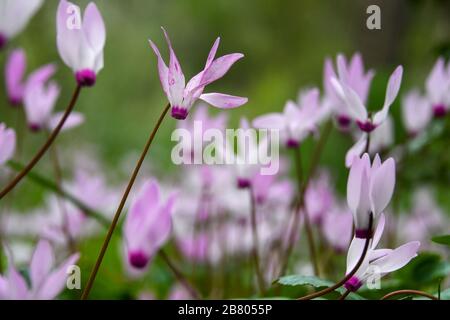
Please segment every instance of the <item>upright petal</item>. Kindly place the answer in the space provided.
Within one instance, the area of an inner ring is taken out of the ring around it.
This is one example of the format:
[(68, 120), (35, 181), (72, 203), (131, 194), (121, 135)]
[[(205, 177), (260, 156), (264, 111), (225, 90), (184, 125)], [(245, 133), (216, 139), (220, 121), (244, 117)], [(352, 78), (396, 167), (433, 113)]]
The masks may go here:
[(374, 115), (373, 121), (375, 125), (381, 124), (387, 117), (390, 107), (394, 101), (398, 94), (402, 80), (403, 68), (402, 66), (398, 66), (395, 70), (390, 77), (388, 82), (384, 104), (382, 109)]
[(24, 77), (26, 66), (26, 58), (25, 53), (23, 49), (15, 49), (9, 56), (5, 68), (5, 80), (8, 97), (11, 103), (14, 105), (21, 103), (23, 98), (24, 84)]
[(32, 286), (36, 288), (40, 286), (45, 278), (50, 272), (53, 267), (54, 261), (54, 255), (53, 250), (49, 242), (45, 240), (41, 240), (37, 245), (32, 257), (30, 265), (30, 274), (31, 278)]
[(150, 45), (157, 57), (158, 63), (157, 61), (160, 81), (162, 86), (163, 90), (168, 98), (169, 98), (168, 77), (168, 68), (161, 56), (159, 50), (155, 44), (150, 40), (149, 41)]
[(93, 50), (97, 53), (102, 52), (105, 44), (106, 35), (105, 26), (101, 15), (95, 3), (94, 2), (90, 2), (85, 10), (84, 14), (83, 25), (83, 30), (87, 40)]
[(16, 135), (15, 131), (11, 128), (6, 128), (6, 126), (4, 123), (0, 123), (0, 166), (4, 164), (12, 158), (15, 150), (16, 144)]
[(395, 162), (393, 158), (389, 158), (373, 173), (370, 182), (370, 187), (371, 209), (375, 216), (379, 215), (387, 206), (391, 200), (395, 185)]
[(244, 57), (244, 55), (240, 53), (232, 53), (234, 54), (229, 54), (218, 58), (212, 62), (210, 66), (204, 72), (202, 78), (200, 82), (199, 87), (203, 87), (219, 79), (224, 76), (235, 62)]
[(162, 28), (169, 48), (170, 54), (170, 58), (168, 72), (168, 89), (172, 100), (172, 104), (176, 105), (180, 105), (182, 103), (184, 90), (185, 86), (185, 78), (178, 60), (174, 51), (169, 37), (165, 29)]

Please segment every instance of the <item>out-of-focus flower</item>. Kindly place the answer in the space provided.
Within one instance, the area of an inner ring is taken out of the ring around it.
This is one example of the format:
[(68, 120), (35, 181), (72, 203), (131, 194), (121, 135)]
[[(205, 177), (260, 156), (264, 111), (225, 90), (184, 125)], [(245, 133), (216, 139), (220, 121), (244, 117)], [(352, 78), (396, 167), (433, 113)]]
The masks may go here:
[[(367, 253), (363, 262), (356, 273), (344, 284), (345, 288), (351, 291), (357, 291), (370, 276), (376, 273), (380, 277), (397, 270), (403, 267), (410, 262), (416, 256), (421, 242), (415, 241), (407, 243), (395, 249), (376, 249), (383, 233), (385, 222), (384, 215), (382, 215), (378, 225), (372, 242), (369, 246)], [(366, 240), (354, 237), (348, 251), (347, 262), (347, 273), (349, 273), (356, 265), (362, 255), (363, 250)]]
[[(338, 55), (337, 60), (338, 68), (341, 68), (340, 73), (346, 74), (347, 84), (358, 96), (364, 105), (366, 102), (370, 86), (374, 73), (372, 70), (365, 72), (362, 58), (360, 53), (355, 53), (347, 64), (344, 55)], [(350, 126), (352, 119), (351, 113), (347, 109), (345, 100), (337, 93), (331, 81), (333, 78), (337, 78), (331, 59), (326, 59), (324, 67), (324, 77), (325, 103), (329, 105), (335, 114), (339, 127), (346, 129)]]
[(287, 102), (282, 113), (272, 113), (258, 117), (253, 122), (253, 126), (257, 128), (270, 129), (275, 129), (280, 130), (281, 139), (288, 148), (297, 148), (304, 139), (312, 132), (316, 129), (318, 124), (326, 116), (324, 108), (321, 107), (319, 99), (319, 90), (314, 88), (300, 92), (298, 105), (292, 101)]
[(426, 80), (425, 84), (427, 97), (431, 105), (435, 117), (443, 117), (448, 111), (450, 107), (450, 65), (448, 62), (446, 67), (444, 58), (440, 57), (435, 64), (432, 70)]
[(190, 80), (186, 85), (185, 78), (166, 31), (162, 27), (170, 52), (169, 68), (165, 63), (161, 56), (159, 50), (151, 40), (148, 40), (157, 57), (159, 76), (162, 87), (171, 105), (171, 114), (174, 118), (182, 120), (186, 118), (190, 109), (196, 100), (200, 99), (214, 106), (222, 109), (226, 109), (238, 107), (246, 103), (248, 99), (246, 98), (217, 93), (210, 93), (204, 94), (203, 91), (207, 85), (219, 79), (224, 76), (235, 62), (244, 56), (240, 53), (233, 53), (214, 59), (220, 42), (220, 37), (215, 41), (208, 56), (204, 69)]
[(361, 158), (355, 157), (352, 163), (348, 179), (347, 190), (347, 199), (348, 205), (353, 214), (355, 227), (355, 237), (362, 238), (372, 237), (372, 230), (369, 230), (369, 226), (370, 214), (372, 214), (374, 222), (376, 222), (389, 203), (393, 194), (395, 183), (395, 161), (391, 157), (382, 163), (378, 153), (375, 157), (371, 166), (369, 155), (366, 152)]
[[(383, 123), (372, 131), (370, 135), (369, 153), (372, 154), (380, 152), (386, 149), (392, 145), (394, 138), (393, 122), (391, 117), (388, 117)], [(360, 157), (363, 153), (366, 146), (369, 133), (364, 132), (360, 132), (360, 137), (354, 145), (347, 151), (345, 161), (347, 169), (350, 167), (355, 156)]]
[(20, 105), (22, 102), (26, 83), (24, 78), (26, 66), (26, 58), (25, 53), (23, 49), (16, 49), (11, 52), (6, 63), (5, 70), (5, 79), (6, 89), (9, 101), (11, 105), (16, 106)]
[(345, 106), (347, 107), (349, 114), (356, 122), (360, 129), (365, 132), (371, 132), (385, 121), (388, 115), (390, 107), (394, 101), (399, 91), (402, 79), (403, 69), (401, 65), (397, 67), (390, 77), (388, 82), (384, 104), (381, 110), (377, 111), (372, 118), (369, 114), (365, 105), (357, 93), (348, 83), (348, 76), (343, 66), (344, 61), (338, 57), (338, 72), (339, 80), (336, 78), (332, 78), (331, 82), (337, 93), (345, 102)]
[(16, 134), (13, 128), (7, 128), (5, 124), (4, 123), (0, 123), (0, 166), (4, 164), (11, 159), (14, 153), (16, 145)]
[(80, 258), (78, 253), (72, 255), (63, 262), (57, 267), (55, 267), (55, 259), (53, 250), (50, 244), (46, 240), (41, 240), (37, 245), (32, 257), (29, 268), (30, 280), (30, 285), (27, 284), (27, 280), (19, 273), (11, 261), (6, 275), (0, 277), (0, 299), (16, 299), (23, 300), (27, 299), (46, 300), (54, 299), (62, 292), (65, 287), (67, 278), (67, 268), (75, 263)]
[(305, 192), (305, 205), (306, 211), (312, 223), (321, 224), (328, 211), (330, 210), (334, 202), (334, 196), (333, 191), (330, 187), (330, 180), (328, 175), (326, 172), (322, 172), (317, 179), (315, 179), (310, 182), (306, 191)]
[(180, 285), (181, 284), (176, 284), (171, 290), (168, 297), (168, 300), (188, 300), (192, 299), (192, 296), (191, 295), (185, 287)]
[(84, 13), (83, 22), (79, 16), (80, 8), (72, 3), (65, 0), (61, 0), (57, 12), (57, 46), (60, 55), (65, 64), (73, 70), (77, 83), (82, 86), (93, 86), (96, 81), (96, 77), (98, 73), (104, 66), (103, 53), (106, 37), (106, 33), (104, 23), (101, 15), (97, 7), (93, 1), (89, 3)]
[(323, 219), (322, 228), (323, 233), (326, 239), (335, 251), (339, 253), (343, 253), (348, 247), (352, 235), (352, 231), (353, 219), (351, 211), (343, 206), (334, 206), (332, 210), (325, 215)]
[(176, 197), (172, 194), (165, 203), (162, 201), (158, 184), (156, 180), (151, 180), (145, 183), (132, 203), (125, 221), (124, 228), (124, 244), (129, 264), (134, 268), (139, 269), (145, 268), (152, 257), (164, 243), (168, 240), (172, 227), (172, 208)]
[[(52, 115), (52, 112), (60, 92), (60, 89), (57, 83), (49, 80), (57, 70), (54, 64), (48, 64), (31, 73), (27, 81), (24, 94), (24, 105), (29, 128), (33, 131), (38, 131), (45, 128), (45, 129), (52, 130), (56, 127), (63, 115), (63, 112), (58, 112)], [(78, 126), (84, 121), (83, 115), (74, 111), (68, 117), (62, 129), (65, 130)]]
[(429, 243), (433, 234), (438, 234), (443, 233), (448, 230), (448, 220), (436, 202), (430, 189), (423, 187), (415, 190), (412, 196), (413, 201), (411, 211), (403, 214), (399, 216), (398, 229), (398, 233), (401, 239), (408, 241), (415, 240), (419, 240), (424, 244)]
[(238, 146), (236, 154), (228, 147), (225, 151), (228, 158), (233, 159), (236, 180), (238, 188), (248, 188), (252, 185), (252, 181), (262, 166), (259, 160), (261, 155), (269, 148), (269, 140), (267, 136), (260, 137), (258, 142), (256, 132), (248, 130), (250, 126), (246, 118), (241, 118), (240, 124), (240, 128), (236, 133)]
[(43, 3), (43, 0), (1, 0), (0, 3), (0, 50), (6, 45), (8, 41), (14, 37), (24, 29), (31, 18), (37, 11)]
[(432, 109), (429, 108), (429, 103), (426, 98), (421, 96), (418, 90), (412, 90), (407, 93), (402, 102), (402, 117), (404, 125), (409, 135), (415, 136), (423, 131), (427, 126), (430, 122), (432, 117)]

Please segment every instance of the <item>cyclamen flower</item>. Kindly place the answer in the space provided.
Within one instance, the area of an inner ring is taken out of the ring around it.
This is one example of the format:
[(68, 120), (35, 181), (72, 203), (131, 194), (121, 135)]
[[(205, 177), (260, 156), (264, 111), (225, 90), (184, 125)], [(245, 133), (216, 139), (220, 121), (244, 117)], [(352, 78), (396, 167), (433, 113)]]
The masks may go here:
[(233, 53), (214, 59), (221, 39), (217, 38), (212, 47), (208, 56), (204, 69), (190, 80), (186, 85), (185, 78), (178, 60), (172, 47), (171, 42), (164, 28), (162, 28), (170, 51), (170, 55), (169, 68), (165, 63), (156, 45), (150, 39), (149, 42), (158, 59), (158, 68), (160, 81), (163, 89), (171, 105), (171, 114), (175, 119), (184, 120), (187, 116), (191, 107), (198, 98), (217, 108), (226, 109), (238, 107), (246, 103), (249, 99), (242, 97), (238, 97), (220, 93), (203, 93), (206, 86), (224, 76), (235, 62), (245, 56), (240, 53)]
[(49, 242), (41, 239), (37, 245), (32, 257), (29, 268), (30, 280), (30, 285), (27, 284), (27, 280), (19, 273), (11, 262), (6, 275), (0, 277), (0, 299), (6, 299), (23, 300), (27, 299), (40, 300), (48, 300), (53, 299), (59, 295), (64, 289), (66, 284), (68, 267), (75, 264), (79, 258), (78, 253), (72, 255), (63, 262), (57, 267), (55, 267), (55, 261), (54, 252)]
[(432, 111), (429, 107), (429, 103), (427, 99), (421, 96), (418, 90), (412, 90), (405, 96), (402, 102), (402, 116), (404, 125), (406, 129), (411, 136), (415, 136), (424, 130), (431, 120), (432, 116)]
[[(390, 116), (385, 121), (372, 132), (370, 134), (369, 154), (373, 154), (384, 150), (392, 145), (394, 138), (393, 121)], [(359, 157), (363, 154), (369, 137), (369, 133), (361, 132), (360, 137), (354, 145), (347, 151), (345, 159), (346, 168), (350, 167), (355, 156)]]
[(124, 228), (124, 244), (129, 264), (136, 269), (141, 269), (145, 268), (152, 257), (168, 239), (172, 229), (172, 211), (175, 198), (173, 194), (164, 202), (162, 201), (158, 184), (156, 180), (150, 180), (144, 184), (139, 193), (132, 203), (125, 221)]
[[(337, 60), (337, 65), (340, 70), (340, 73), (346, 75), (347, 85), (352, 88), (364, 104), (366, 103), (370, 85), (374, 75), (373, 69), (365, 72), (362, 58), (360, 53), (355, 53), (348, 63), (343, 55), (338, 55)], [(351, 124), (352, 118), (345, 105), (345, 101), (336, 91), (336, 90), (332, 84), (332, 79), (337, 77), (331, 59), (326, 59), (324, 67), (324, 79), (325, 103), (329, 105), (334, 112), (339, 126), (344, 129), (348, 128)]]
[(37, 11), (43, 3), (43, 0), (1, 0), (0, 5), (0, 50), (4, 47), (10, 39), (14, 37), (24, 29), (31, 18)]
[(318, 178), (313, 180), (309, 183), (304, 196), (305, 206), (306, 212), (310, 218), (311, 222), (315, 224), (321, 224), (328, 211), (332, 208), (334, 201), (334, 195), (332, 190), (330, 187), (330, 180), (328, 174), (324, 171)]
[[(375, 273), (382, 276), (399, 269), (403, 267), (410, 262), (413, 258), (417, 256), (417, 252), (421, 242), (415, 241), (407, 243), (395, 249), (376, 249), (377, 246), (380, 240), (384, 229), (385, 221), (384, 215), (382, 215), (364, 260), (356, 273), (344, 285), (346, 289), (353, 292), (358, 290), (369, 277)], [(347, 259), (347, 273), (349, 273), (356, 265), (362, 255), (363, 250), (366, 240), (354, 238), (349, 249)]]
[[(31, 74), (27, 81), (24, 94), (24, 104), (26, 116), (29, 128), (33, 131), (38, 131), (45, 128), (45, 129), (52, 130), (56, 127), (64, 113), (59, 112), (52, 115), (52, 111), (60, 92), (60, 89), (56, 82), (48, 80), (52, 77), (56, 70), (55, 66), (53, 64), (49, 64), (42, 67)], [(68, 117), (62, 129), (65, 130), (79, 125), (85, 120), (81, 113), (73, 112)]]
[(445, 67), (445, 62), (442, 57), (437, 60), (430, 74), (426, 80), (425, 84), (427, 96), (431, 104), (435, 117), (441, 117), (445, 115), (448, 111), (450, 107), (450, 62)]
[(93, 1), (89, 3), (84, 13), (83, 21), (77, 16), (81, 9), (72, 3), (65, 0), (61, 0), (58, 7), (57, 16), (57, 45), (59, 53), (64, 63), (72, 69), (75, 74), (76, 81), (81, 86), (93, 86), (96, 81), (96, 74), (104, 67), (103, 53), (106, 37), (106, 33), (104, 23), (101, 15)]
[(287, 148), (297, 148), (300, 144), (308, 135), (316, 129), (318, 124), (324, 118), (324, 109), (320, 107), (319, 95), (319, 91), (317, 88), (313, 88), (300, 93), (298, 105), (291, 101), (287, 102), (282, 113), (272, 113), (258, 117), (253, 122), (254, 128), (273, 129), (280, 130), (280, 135)]
[(15, 150), (16, 144), (16, 134), (13, 128), (7, 128), (5, 124), (4, 123), (0, 123), (0, 167), (12, 158)]
[(390, 107), (394, 101), (399, 91), (401, 83), (403, 70), (402, 66), (398, 66), (389, 78), (383, 108), (374, 114), (373, 119), (369, 114), (367, 109), (359, 95), (352, 89), (348, 83), (348, 77), (342, 65), (343, 63), (342, 59), (338, 59), (338, 68), (339, 80), (335, 78), (331, 79), (332, 84), (340, 97), (344, 100), (350, 116), (354, 119), (361, 130), (365, 132), (371, 132), (382, 123), (385, 121), (388, 115)]
[(12, 51), (8, 58), (5, 68), (5, 78), (6, 90), (8, 97), (9, 102), (14, 106), (21, 104), (23, 100), (24, 91), (25, 87), (25, 80), (24, 78), (26, 66), (26, 59), (25, 52), (21, 49), (17, 49)]
[(377, 221), (381, 213), (385, 210), (391, 199), (394, 190), (395, 182), (395, 161), (391, 157), (382, 163), (378, 153), (375, 157), (371, 166), (369, 155), (366, 152), (361, 158), (355, 157), (352, 163), (348, 179), (347, 190), (347, 199), (348, 205), (353, 214), (355, 227), (355, 234), (356, 238), (368, 238), (372, 237), (372, 230), (369, 230), (370, 215), (373, 214), (373, 220)]

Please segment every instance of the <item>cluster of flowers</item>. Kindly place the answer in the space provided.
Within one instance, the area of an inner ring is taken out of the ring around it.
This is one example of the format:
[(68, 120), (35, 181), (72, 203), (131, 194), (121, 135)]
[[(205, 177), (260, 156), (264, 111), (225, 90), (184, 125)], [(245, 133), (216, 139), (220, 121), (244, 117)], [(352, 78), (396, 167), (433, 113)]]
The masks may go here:
[[(172, 238), (179, 252), (189, 261), (217, 266), (230, 258), (246, 257), (254, 251), (263, 262), (261, 271), (267, 286), (285, 271), (282, 267), (293, 233), (295, 243), (307, 216), (317, 232), (338, 255), (347, 252), (347, 274), (358, 268), (344, 285), (350, 291), (357, 291), (368, 277), (370, 266), (377, 266), (383, 275), (401, 268), (417, 255), (420, 240), (426, 242), (431, 232), (445, 227), (446, 222), (428, 190), (418, 190), (412, 214), (402, 216), (395, 224), (400, 225), (399, 236), (405, 240), (413, 240), (395, 249), (377, 249), (387, 221), (394, 223), (394, 215), (384, 216), (393, 195), (396, 177), (396, 161), (391, 157), (382, 162), (378, 153), (392, 147), (394, 142), (389, 110), (400, 90), (404, 68), (398, 65), (388, 80), (384, 104), (375, 114), (370, 113), (366, 106), (374, 71), (365, 71), (362, 56), (357, 53), (348, 62), (342, 54), (337, 56), (336, 69), (331, 60), (325, 60), (323, 96), (318, 87), (301, 90), (297, 101), (288, 101), (282, 112), (262, 115), (250, 122), (254, 128), (278, 129), (285, 149), (298, 150), (306, 138), (319, 136), (322, 124), (333, 122), (336, 128), (357, 141), (347, 152), (345, 164), (349, 169), (347, 188), (347, 205), (335, 193), (330, 176), (324, 169), (296, 188), (290, 177), (290, 161), (284, 157), (280, 160), (280, 172), (275, 175), (261, 175), (257, 164), (181, 166), (179, 173), (180, 181), (159, 182), (154, 178), (144, 179), (128, 208), (122, 231), (122, 255), (127, 276), (138, 277), (145, 275), (152, 259)], [(2, 242), (21, 237), (38, 237), (42, 239), (37, 245), (29, 265), (30, 286), (16, 268), (18, 255), (8, 245), (8, 269), (0, 278), (0, 298), (49, 299), (57, 297), (64, 288), (67, 266), (75, 264), (79, 257), (74, 243), (102, 232), (102, 221), (112, 219), (109, 214), (94, 216), (92, 212), (110, 212), (117, 199), (118, 188), (110, 187), (102, 175), (100, 166), (91, 171), (83, 169), (79, 160), (74, 180), (61, 182), (61, 186), (73, 199), (66, 199), (60, 195), (49, 198), (44, 207), (25, 215), (13, 211), (0, 217)], [(194, 113), (188, 114), (199, 99), (217, 108), (224, 109), (239, 107), (247, 102), (247, 98), (218, 93), (203, 93), (206, 86), (224, 76), (235, 62), (244, 56), (238, 52), (216, 58), (220, 38), (214, 42), (203, 69), (187, 83), (167, 32), (163, 29), (170, 53), (168, 67), (155, 44), (151, 40), (150, 45), (156, 55), (160, 81), (171, 107), (171, 116), (179, 121), (179, 126), (192, 131), (194, 121), (201, 121), (204, 127), (224, 130), (228, 126), (225, 112), (211, 117), (205, 104), (198, 104)], [(52, 78), (56, 70), (55, 64), (47, 64), (25, 77), (26, 59), (23, 48), (10, 51), (5, 68), (5, 81), (9, 104), (24, 107), (29, 128), (34, 132), (41, 130), (53, 131), (61, 121), (63, 113), (52, 113), (61, 90)], [(57, 14), (57, 48), (62, 59), (72, 70), (78, 86), (93, 86), (103, 65), (103, 50), (106, 34), (102, 18), (95, 4), (91, 3), (86, 8), (82, 24), (72, 29), (66, 23), (71, 3), (61, 0)], [(450, 107), (450, 68), (441, 57), (428, 76), (423, 95), (417, 88), (408, 93), (402, 101), (403, 121), (406, 130), (412, 138), (422, 134), (434, 117), (443, 117)], [(6, 1), (1, 7), (0, 47), (6, 46), (39, 8), (41, 0)], [(14, 129), (0, 123), (0, 165), (4, 170), (16, 151), (16, 135)], [(240, 157), (243, 147), (251, 156), (269, 145), (264, 141), (251, 140), (247, 146), (239, 146), (236, 157)], [(64, 123), (63, 130), (83, 124), (83, 114), (72, 112)], [(54, 246), (63, 254), (71, 251), (71, 256), (54, 269)], [(185, 297), (189, 294), (176, 284), (172, 297)], [(291, 221), (298, 211), (303, 218), (298, 226)], [(243, 117), (240, 127), (248, 128), (251, 124)], [(300, 261), (297, 270), (310, 265)], [(141, 298), (152, 296), (146, 293)]]

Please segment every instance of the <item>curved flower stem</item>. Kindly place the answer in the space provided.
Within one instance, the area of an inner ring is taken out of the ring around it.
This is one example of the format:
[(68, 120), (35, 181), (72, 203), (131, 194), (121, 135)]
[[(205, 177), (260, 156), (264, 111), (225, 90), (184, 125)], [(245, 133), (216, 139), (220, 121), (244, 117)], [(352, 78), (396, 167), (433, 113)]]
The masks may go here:
[[(35, 183), (45, 188), (66, 199), (72, 203), (80, 209), (88, 216), (93, 218), (102, 225), (106, 227), (109, 227), (109, 222), (102, 213), (96, 211), (85, 204), (79, 199), (62, 188), (52, 181), (34, 172), (30, 172), (26, 177)], [(10, 160), (8, 163), (8, 167), (16, 171), (21, 171), (25, 166), (19, 163)]]
[(259, 241), (257, 224), (256, 213), (256, 206), (255, 199), (252, 187), (249, 187), (248, 190), (249, 190), (251, 206), (251, 217), (250, 215), (251, 220), (251, 224), (253, 243), (252, 256), (256, 274), (259, 290), (261, 295), (264, 295), (265, 290), (264, 279), (261, 269), (259, 255)]
[(398, 290), (385, 295), (379, 300), (386, 300), (390, 298), (398, 295), (411, 294), (417, 295), (421, 296), (426, 297), (432, 300), (439, 300), (438, 298), (432, 295), (422, 291), (414, 290)]
[(187, 279), (183, 274), (174, 264), (169, 258), (167, 254), (161, 249), (160, 249), (158, 253), (162, 260), (166, 263), (177, 279), (189, 292), (192, 297), (193, 298), (197, 300), (201, 298), (201, 296), (197, 290), (191, 285)]
[(350, 290), (346, 290), (341, 296), (339, 299), (340, 300), (345, 300), (346, 298), (351, 292)]
[[(71, 236), (68, 223), (68, 216), (67, 209), (66, 205), (63, 200), (63, 197), (57, 195), (57, 201), (61, 212), (62, 218), (62, 231), (66, 238), (67, 244), (70, 252), (74, 253), (77, 251), (76, 246), (75, 239)], [(62, 188), (63, 177), (61, 167), (59, 161), (58, 153), (56, 147), (56, 143), (51, 146), (49, 151), (51, 159), (53, 164), (53, 168), (55, 176), (55, 180), (58, 190)]]
[[(359, 268), (362, 264), (366, 256), (369, 246), (372, 237), (366, 238), (364, 247), (361, 256), (355, 266), (344, 278), (334, 285), (325, 289), (299, 298), (296, 300), (310, 300), (322, 296), (331, 292), (335, 290), (343, 285), (357, 272)], [(369, 229), (372, 233), (373, 221), (373, 215), (371, 212), (369, 219)]]
[[(311, 178), (314, 174), (317, 167), (325, 145), (327, 141), (331, 131), (332, 127), (332, 122), (328, 121), (325, 126), (312, 156), (310, 167), (307, 175), (303, 183), (301, 176), (297, 170), (297, 177), (299, 189), (299, 198), (296, 205), (294, 209), (294, 220), (288, 238), (288, 246), (285, 254), (283, 259), (283, 263), (280, 270), (280, 276), (286, 272), (291, 254), (295, 244), (295, 235), (298, 229), (299, 217), (299, 212), (304, 206), (304, 194), (309, 184)], [(298, 149), (298, 154), (297, 158), (300, 158), (300, 153)], [(298, 170), (301, 168), (297, 166)], [(309, 218), (308, 220), (308, 226), (309, 224)], [(298, 163), (300, 161), (295, 161)], [(309, 238), (309, 233), (307, 232)]]
[(13, 189), (32, 169), (36, 165), (52, 144), (56, 138), (74, 107), (79, 96), (81, 90), (81, 86), (77, 85), (73, 94), (70, 102), (57, 126), (53, 131), (47, 140), (28, 164), (24, 167), (22, 171), (18, 173), (16, 177), (4, 187), (0, 193), (0, 200)]
[(164, 109), (160, 116), (147, 141), (135, 167), (123, 195), (110, 226), (95, 264), (92, 270), (89, 278), (85, 288), (80, 299), (84, 300), (88, 298), (91, 289), (107, 249), (113, 233), (117, 224), (122, 210), (124, 206), (129, 194), (138, 174), (142, 164), (148, 151), (157, 132), (165, 116), (170, 108), (170, 104), (167, 104)]

